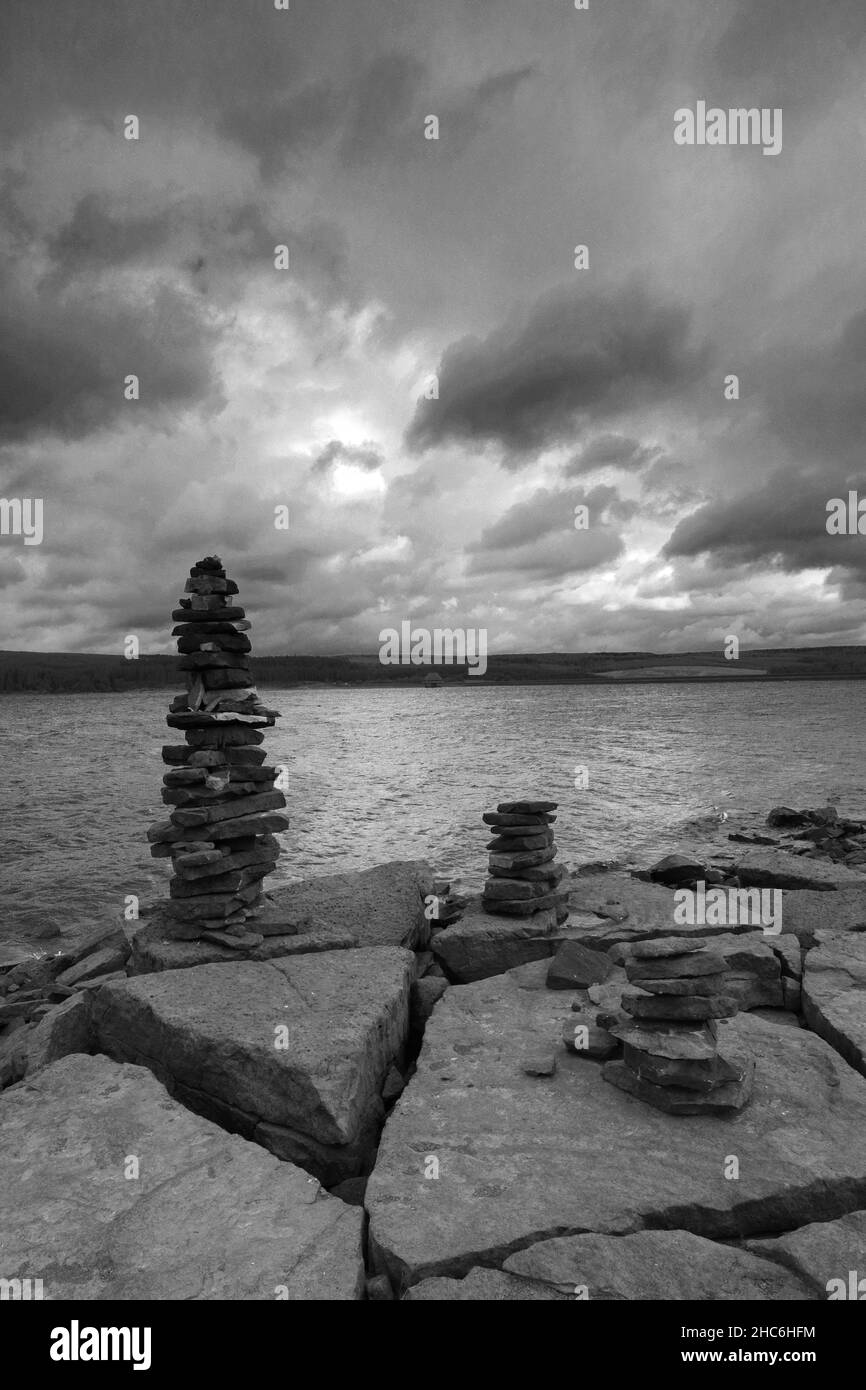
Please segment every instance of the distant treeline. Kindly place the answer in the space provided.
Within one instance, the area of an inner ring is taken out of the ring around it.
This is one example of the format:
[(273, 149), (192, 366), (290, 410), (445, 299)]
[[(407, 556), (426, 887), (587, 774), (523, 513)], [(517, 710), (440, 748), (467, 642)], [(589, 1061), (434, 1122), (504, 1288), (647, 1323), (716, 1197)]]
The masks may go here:
[[(736, 668), (761, 667), (768, 673), (755, 679), (823, 679), (866, 678), (866, 647), (837, 647), (741, 651), (739, 662), (728, 662), (719, 651), (659, 655), (651, 652), (490, 654), (485, 676), (469, 675), (465, 665), (434, 667), (444, 684), (607, 683), (606, 670), (624, 673), (610, 684), (641, 679), (641, 668), (653, 668), (652, 680), (664, 680), (663, 667), (672, 667), (671, 679), (686, 679), (683, 667), (701, 668), (694, 679), (739, 679)], [(120, 692), (152, 688), (183, 689), (181, 675), (174, 656), (144, 656), (132, 661), (116, 655), (15, 652), (0, 652), (0, 692)], [(259, 685), (288, 686), (307, 683), (362, 685), (392, 683), (422, 685), (430, 674), (430, 666), (382, 665), (376, 655), (317, 657), (313, 656), (252, 657), (253, 678)]]

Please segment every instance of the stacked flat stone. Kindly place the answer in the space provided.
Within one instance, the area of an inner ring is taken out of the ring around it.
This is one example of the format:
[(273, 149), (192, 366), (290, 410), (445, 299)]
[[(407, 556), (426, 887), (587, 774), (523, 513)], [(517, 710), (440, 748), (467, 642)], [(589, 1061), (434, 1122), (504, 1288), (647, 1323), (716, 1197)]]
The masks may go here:
[(166, 936), (179, 939), (208, 939), (239, 949), (259, 943), (253, 920), (263, 901), (263, 879), (274, 867), (280, 851), (276, 833), (288, 828), (283, 792), (273, 790), (277, 769), (265, 765), (262, 728), (273, 726), (278, 714), (261, 703), (249, 666), (250, 625), (237, 601), (238, 586), (226, 574), (219, 557), (210, 555), (193, 566), (173, 618), (187, 690), (172, 701), (166, 723), (184, 733), (185, 743), (163, 746), (162, 756), (171, 769), (164, 775), (163, 801), (173, 808), (167, 821), (158, 822), (148, 832), (153, 857), (171, 857), (170, 901), (163, 906)]
[(487, 843), (489, 871), (481, 899), (483, 908), (490, 913), (517, 916), (530, 916), (545, 909), (556, 908), (558, 923), (567, 919), (567, 893), (557, 889), (565, 870), (553, 862), (556, 855), (553, 826), (557, 803), (545, 800), (524, 799), (499, 803), (495, 812), (485, 813), (482, 818), (495, 837)]
[(609, 1031), (623, 1043), (623, 1058), (604, 1067), (605, 1080), (668, 1113), (697, 1114), (706, 1111), (735, 1111), (743, 1108), (751, 1095), (755, 1061), (732, 1050), (724, 1056), (718, 1046), (718, 1020), (732, 1018), (738, 1011), (738, 1001), (725, 991), (727, 964), (723, 956), (690, 939), (670, 938), (633, 944), (625, 965), (627, 980), (637, 988), (623, 992), (622, 1008), (631, 1020), (613, 1025)]

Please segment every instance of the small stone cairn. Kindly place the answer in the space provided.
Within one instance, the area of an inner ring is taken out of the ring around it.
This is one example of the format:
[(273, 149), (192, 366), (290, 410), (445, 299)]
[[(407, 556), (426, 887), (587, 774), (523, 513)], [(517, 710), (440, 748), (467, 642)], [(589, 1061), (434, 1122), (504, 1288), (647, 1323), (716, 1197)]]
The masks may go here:
[(164, 775), (163, 801), (173, 808), (168, 820), (154, 824), (148, 832), (153, 857), (171, 857), (170, 900), (160, 908), (165, 935), (174, 939), (203, 939), (239, 950), (251, 949), (263, 940), (255, 931), (254, 919), (263, 902), (262, 880), (274, 867), (280, 851), (275, 833), (288, 827), (283, 793), (272, 788), (278, 770), (265, 765), (262, 728), (273, 726), (278, 714), (261, 703), (249, 668), (250, 639), (246, 634), (251, 626), (237, 602), (238, 585), (228, 578), (218, 556), (208, 556), (192, 567), (179, 608), (172, 613), (187, 690), (172, 701), (166, 724), (184, 732), (185, 743), (163, 746), (162, 756), (171, 769)]
[(562, 866), (554, 864), (556, 853), (553, 827), (557, 802), (526, 799), (499, 803), (495, 812), (486, 812), (482, 818), (485, 824), (495, 834), (486, 847), (489, 852), (489, 874), (482, 893), (482, 906), (488, 913), (527, 917), (550, 908), (556, 909), (558, 924), (568, 917), (567, 892), (557, 890), (564, 873)]
[(754, 1059), (733, 1050), (723, 1056), (718, 1046), (718, 1020), (732, 1018), (738, 1011), (738, 1002), (725, 991), (726, 962), (723, 956), (688, 938), (674, 938), (633, 943), (625, 964), (627, 978), (636, 988), (623, 992), (622, 1008), (631, 1019), (611, 1025), (610, 1032), (623, 1043), (623, 1060), (607, 1062), (602, 1070), (605, 1080), (661, 1110), (678, 1115), (741, 1110), (751, 1095), (755, 1066)]

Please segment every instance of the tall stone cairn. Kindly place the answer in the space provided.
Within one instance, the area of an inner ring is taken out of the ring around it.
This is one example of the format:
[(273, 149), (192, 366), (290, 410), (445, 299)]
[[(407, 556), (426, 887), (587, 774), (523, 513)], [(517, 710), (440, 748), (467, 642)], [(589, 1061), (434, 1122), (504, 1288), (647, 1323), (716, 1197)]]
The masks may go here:
[(273, 789), (277, 769), (265, 765), (262, 728), (273, 726), (278, 714), (261, 703), (249, 666), (250, 625), (236, 599), (238, 585), (227, 577), (220, 558), (210, 555), (193, 566), (178, 608), (172, 614), (187, 690), (173, 699), (166, 722), (173, 729), (182, 730), (186, 742), (163, 746), (162, 759), (168, 765), (161, 799), (172, 808), (168, 820), (154, 824), (148, 832), (153, 857), (171, 857), (170, 900), (162, 906), (165, 935), (175, 939), (204, 939), (241, 950), (257, 945), (262, 939), (255, 931), (255, 914), (263, 902), (263, 879), (275, 866), (280, 851), (276, 833), (288, 827), (283, 793)]
[(557, 889), (565, 870), (554, 862), (556, 852), (553, 827), (557, 802), (525, 799), (499, 803), (496, 812), (484, 813), (482, 820), (495, 837), (487, 843), (489, 872), (482, 894), (482, 906), (488, 913), (527, 917), (549, 908), (555, 908), (559, 924), (568, 918), (567, 892)]
[(611, 1027), (610, 1032), (623, 1043), (623, 1060), (606, 1063), (602, 1073), (607, 1081), (663, 1111), (676, 1114), (737, 1111), (746, 1104), (751, 1095), (755, 1067), (754, 1058), (719, 1050), (718, 1021), (731, 1018), (739, 1011), (738, 1001), (724, 990), (728, 964), (723, 956), (695, 941), (676, 937), (633, 943), (625, 964), (627, 979), (635, 988), (623, 992), (622, 1007), (629, 1020)]

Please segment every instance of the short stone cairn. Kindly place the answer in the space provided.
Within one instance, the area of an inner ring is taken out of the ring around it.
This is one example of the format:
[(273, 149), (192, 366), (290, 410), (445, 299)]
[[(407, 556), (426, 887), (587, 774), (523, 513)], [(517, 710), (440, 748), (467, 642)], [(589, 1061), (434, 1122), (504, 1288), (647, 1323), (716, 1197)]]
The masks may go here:
[(495, 812), (485, 813), (482, 818), (485, 824), (495, 834), (486, 847), (489, 852), (489, 874), (482, 893), (482, 906), (488, 913), (528, 917), (549, 908), (556, 908), (558, 923), (568, 917), (567, 893), (557, 888), (565, 873), (562, 866), (554, 864), (556, 853), (553, 827), (557, 803), (546, 800), (525, 799), (499, 803)]
[(623, 1059), (606, 1063), (602, 1072), (606, 1081), (661, 1110), (676, 1114), (737, 1111), (747, 1103), (751, 1094), (755, 1066), (754, 1059), (734, 1051), (719, 1052), (718, 1021), (732, 1018), (738, 1011), (738, 1001), (725, 991), (727, 964), (723, 956), (688, 938), (668, 938), (632, 944), (625, 965), (627, 978), (635, 988), (623, 992), (622, 1008), (631, 1019), (613, 1024), (608, 1030), (623, 1043)]

